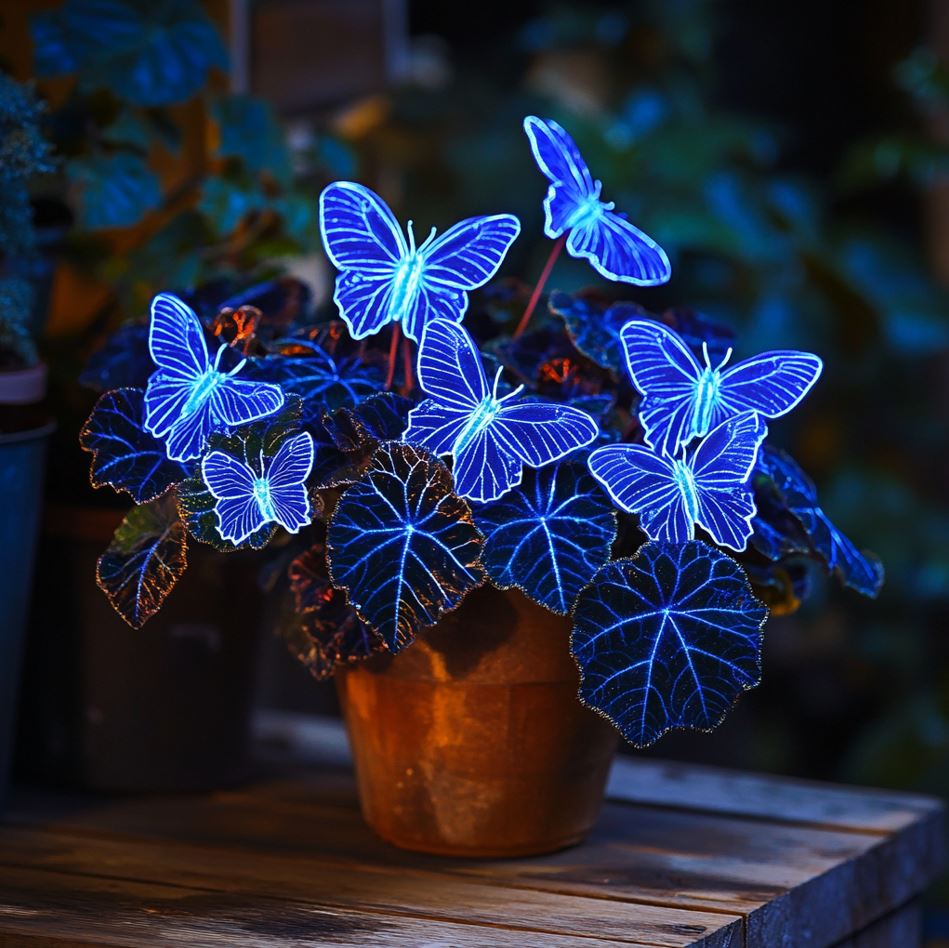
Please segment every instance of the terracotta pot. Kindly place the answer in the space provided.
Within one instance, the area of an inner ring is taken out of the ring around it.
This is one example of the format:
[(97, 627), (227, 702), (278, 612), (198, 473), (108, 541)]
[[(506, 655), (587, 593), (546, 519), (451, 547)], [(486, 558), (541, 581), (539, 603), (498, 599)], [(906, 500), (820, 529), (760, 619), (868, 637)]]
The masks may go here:
[(534, 604), (518, 591), (502, 592), (488, 586), (469, 595), (458, 609), (396, 656), (386, 655), (344, 670), (336, 680), (350, 738), (364, 819), (384, 839), (403, 848), (445, 855), (484, 857), (513, 856), (548, 852), (580, 842), (596, 819), (617, 740), (615, 729), (577, 701), (578, 671), (568, 651), (570, 621)]

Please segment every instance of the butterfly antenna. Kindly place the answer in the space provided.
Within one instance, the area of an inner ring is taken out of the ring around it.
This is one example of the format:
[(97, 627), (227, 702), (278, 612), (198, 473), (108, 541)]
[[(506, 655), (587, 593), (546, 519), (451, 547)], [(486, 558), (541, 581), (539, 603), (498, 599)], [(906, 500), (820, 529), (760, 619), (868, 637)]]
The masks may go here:
[(410, 253), (414, 254), (416, 251), (416, 246), (413, 227), (414, 222), (410, 219), (407, 223), (407, 230), (409, 238), (410, 248)]
[(498, 366), (494, 380), (493, 384), (492, 397), (495, 400), (497, 400), (497, 395), (498, 387), (501, 377), (503, 370), (503, 366)]
[(717, 367), (716, 371), (722, 369), (730, 359), (733, 352), (733, 348), (728, 347), (721, 362)]
[(425, 240), (418, 249), (419, 252), (423, 251), (434, 239), (438, 229), (433, 226), (431, 229), (429, 234)]
[(246, 363), (248, 359), (244, 358), (237, 364), (228, 372), (228, 376), (232, 376), (238, 373), (243, 367)]

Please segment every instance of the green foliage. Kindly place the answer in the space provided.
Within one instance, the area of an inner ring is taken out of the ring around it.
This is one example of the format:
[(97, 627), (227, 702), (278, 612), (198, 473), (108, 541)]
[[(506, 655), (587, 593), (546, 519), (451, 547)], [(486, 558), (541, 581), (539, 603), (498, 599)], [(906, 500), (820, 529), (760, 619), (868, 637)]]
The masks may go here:
[(109, 155), (98, 154), (71, 161), (66, 168), (76, 190), (76, 201), (80, 226), (93, 230), (132, 226), (161, 203), (162, 195), (158, 179), (140, 156), (121, 152)]

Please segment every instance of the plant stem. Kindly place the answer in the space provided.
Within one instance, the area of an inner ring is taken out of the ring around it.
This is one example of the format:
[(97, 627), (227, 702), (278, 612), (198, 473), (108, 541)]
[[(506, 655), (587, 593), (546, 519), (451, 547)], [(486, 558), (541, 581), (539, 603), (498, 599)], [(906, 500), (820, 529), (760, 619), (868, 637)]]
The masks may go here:
[(385, 391), (391, 391), (394, 377), (397, 349), (400, 336), (400, 323), (394, 322), (392, 330), (388, 359), (388, 371), (385, 384)]
[(521, 318), (513, 335), (514, 340), (519, 338), (525, 330), (540, 298), (544, 287), (552, 271), (554, 266), (562, 251), (566, 240), (566, 234), (563, 234), (556, 240), (539, 278), (535, 286), (527, 306)]
[(404, 377), (403, 394), (409, 396), (415, 386), (412, 352), (410, 339), (404, 335), (402, 342), (403, 364)]

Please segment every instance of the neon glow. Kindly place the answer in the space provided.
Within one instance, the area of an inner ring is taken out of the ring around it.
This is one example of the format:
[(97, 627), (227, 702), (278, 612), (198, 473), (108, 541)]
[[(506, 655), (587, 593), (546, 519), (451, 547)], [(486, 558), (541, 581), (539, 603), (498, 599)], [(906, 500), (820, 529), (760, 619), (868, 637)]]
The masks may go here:
[(203, 481), (216, 501), (215, 508), (218, 529), (221, 537), (235, 544), (241, 544), (268, 523), (277, 523), (293, 534), (310, 522), (312, 514), (306, 483), (314, 463), (314, 444), (310, 433), (304, 432), (282, 442), (272, 458), (268, 458), (260, 451), (257, 471), (244, 460), (235, 458), (221, 451), (213, 451), (203, 458), (201, 468)]
[(616, 212), (614, 203), (600, 200), (602, 182), (594, 180), (574, 141), (556, 121), (527, 116), (523, 122), (537, 165), (551, 183), (544, 202), (546, 235), (553, 240), (568, 232), (566, 247), (572, 257), (587, 259), (600, 274), (611, 280), (646, 286), (667, 282), (671, 275), (671, 266), (664, 250), (650, 237), (634, 226), (620, 213)]
[(590, 471), (603, 485), (618, 506), (639, 516), (640, 526), (650, 539), (678, 543), (695, 539), (695, 525), (701, 526), (721, 545), (737, 551), (744, 550), (752, 530), (751, 521), (756, 511), (753, 493), (748, 483), (757, 458), (759, 448), (767, 433), (766, 424), (757, 413), (749, 411), (726, 420), (710, 432), (690, 456), (674, 459), (639, 445), (608, 445), (594, 451), (589, 458)]
[(479, 352), (467, 332), (452, 322), (437, 320), (427, 325), (419, 351), (418, 372), (421, 388), (429, 397), (409, 413), (409, 424), (402, 439), (426, 448), (436, 455), (452, 455), (455, 489), (459, 495), (484, 502), (493, 501), (521, 482), (523, 466), (542, 467), (595, 440), (598, 429), (591, 416), (573, 406), (520, 399), (523, 386), (498, 399), (497, 392), (501, 371), (496, 372), (493, 390), (489, 388)]
[(354, 339), (361, 339), (378, 332), (391, 322), (399, 323), (407, 336), (418, 343), (427, 324), (437, 318), (460, 322), (468, 305), (467, 293), (483, 285), (495, 275), (521, 228), (517, 218), (509, 214), (469, 218), (455, 225), (437, 237), (434, 227), (420, 247), (416, 247), (412, 223), (407, 226), (408, 241), (387, 204), (371, 190), (354, 182), (335, 182), (326, 187), (320, 197), (320, 226), (326, 252), (338, 270), (334, 299)]
[(152, 302), (149, 332), (149, 351), (157, 369), (151, 374), (145, 394), (145, 431), (165, 441), (168, 458), (184, 462), (201, 455), (207, 436), (214, 431), (224, 431), (274, 414), (284, 405), (284, 396), (280, 386), (234, 378), (246, 364), (242, 361), (227, 373), (219, 371), (222, 356), (228, 347), (221, 344), (212, 363), (209, 356), (203, 330), (195, 312), (171, 294), (159, 294)]
[(727, 419), (749, 410), (769, 419), (780, 417), (794, 408), (810, 390), (822, 373), (822, 360), (816, 355), (791, 350), (768, 352), (725, 368), (733, 352), (729, 347), (720, 361), (714, 364), (707, 344), (702, 344), (704, 366), (676, 332), (656, 320), (634, 319), (625, 324), (620, 333), (627, 371), (634, 385), (643, 397), (638, 410), (647, 443), (664, 455), (672, 456), (695, 438), (703, 436)]

